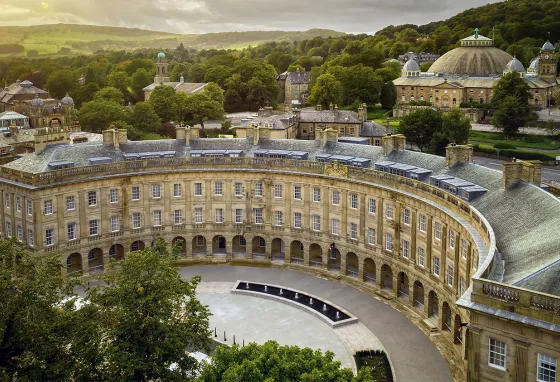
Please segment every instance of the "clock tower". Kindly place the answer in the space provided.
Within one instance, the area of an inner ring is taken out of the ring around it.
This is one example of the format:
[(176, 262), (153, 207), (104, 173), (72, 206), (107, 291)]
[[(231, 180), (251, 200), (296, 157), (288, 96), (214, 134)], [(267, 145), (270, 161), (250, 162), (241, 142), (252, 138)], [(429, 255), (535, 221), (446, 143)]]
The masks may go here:
[(555, 53), (555, 48), (553, 44), (548, 40), (543, 46), (539, 55), (539, 77), (546, 80), (554, 80), (557, 76), (557, 64), (558, 60)]

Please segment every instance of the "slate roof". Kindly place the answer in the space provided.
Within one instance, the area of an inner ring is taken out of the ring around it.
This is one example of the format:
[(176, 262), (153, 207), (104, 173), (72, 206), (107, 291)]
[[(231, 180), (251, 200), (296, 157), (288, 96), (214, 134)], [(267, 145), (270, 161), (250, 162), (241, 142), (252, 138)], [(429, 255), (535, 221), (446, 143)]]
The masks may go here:
[(387, 131), (386, 127), (378, 123), (371, 121), (367, 121), (362, 124), (362, 127), (359, 135), (363, 137), (380, 137), (387, 133)]
[[(278, 114), (267, 116), (258, 116), (250, 120), (250, 124), (258, 125), (263, 126), (266, 124), (271, 124), (273, 129), (285, 129), (292, 125), (296, 123), (295, 114), (291, 112), (285, 112), (287, 113)], [(292, 123), (289, 121), (292, 120)]]
[(36, 94), (40, 95), (44, 95), (49, 94), (44, 90), (36, 87), (29, 81), (25, 81), (21, 82), (17, 82), (13, 83), (7, 87), (0, 90), (0, 102), (5, 103), (11, 103), (11, 102), (15, 95), (32, 95)]
[[(447, 76), (441, 77), (431, 76), (419, 77), (399, 77), (393, 81), (394, 85), (399, 86), (417, 86), (434, 87), (442, 84), (446, 82), (446, 80), (451, 84), (462, 87), (475, 88), (493, 88), (497, 81), (499, 81), (500, 77), (469, 77)], [(533, 77), (525, 77), (524, 79), (531, 89), (545, 89), (554, 85), (542, 79)]]
[(505, 263), (504, 283), (513, 284), (519, 282), (521, 286), (548, 293), (560, 295), (557, 277), (560, 270), (560, 236), (557, 231), (560, 224), (560, 200), (534, 185), (520, 182), (507, 189), (502, 189), (502, 172), (472, 163), (460, 163), (450, 168), (445, 168), (445, 158), (423, 153), (405, 150), (393, 151), (385, 156), (381, 147), (335, 142), (328, 142), (324, 148), (319, 141), (261, 139), (258, 145), (253, 145), (251, 139), (193, 139), (189, 147), (185, 147), (183, 142), (170, 140), (128, 142), (120, 145), (120, 150), (116, 150), (113, 146), (95, 142), (76, 145), (49, 145), (41, 152), (27, 155), (3, 166), (33, 173), (47, 171), (49, 161), (72, 161), (77, 166), (89, 165), (89, 158), (98, 157), (108, 157), (115, 161), (123, 161), (123, 153), (174, 151), (176, 157), (187, 157), (190, 150), (215, 149), (243, 150), (243, 156), (252, 156), (254, 151), (258, 149), (301, 151), (308, 152), (310, 160), (314, 160), (319, 153), (346, 155), (371, 159), (371, 168), (376, 162), (389, 161), (421, 167), (432, 171), (434, 175), (447, 174), (486, 188), (489, 191), (475, 199), (470, 203), (482, 213), (492, 226), (496, 236), (497, 247)]
[(189, 94), (194, 94), (200, 92), (208, 83), (197, 83), (175, 82), (164, 82), (163, 84), (153, 83), (143, 88), (143, 91), (152, 91), (158, 86), (163, 85), (172, 87), (177, 92), (183, 92)]
[(356, 112), (344, 110), (333, 111), (329, 110), (302, 110), (300, 116), (300, 123), (329, 123), (354, 124), (361, 123)]
[(287, 75), (287, 81), (291, 83), (292, 84), (307, 84), (310, 82), (310, 78), (311, 72), (301, 71), (297, 71), (295, 72), (288, 72)]

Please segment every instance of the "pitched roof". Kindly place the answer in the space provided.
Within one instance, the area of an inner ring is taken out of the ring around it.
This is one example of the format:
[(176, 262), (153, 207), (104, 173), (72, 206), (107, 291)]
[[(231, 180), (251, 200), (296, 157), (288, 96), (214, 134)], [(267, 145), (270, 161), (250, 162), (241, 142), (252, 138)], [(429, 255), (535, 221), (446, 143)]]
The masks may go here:
[(153, 91), (156, 87), (161, 85), (173, 87), (176, 92), (183, 92), (189, 94), (194, 94), (200, 92), (208, 83), (203, 83), (169, 82), (164, 82), (163, 84), (153, 83), (143, 88), (143, 92), (148, 92)]
[(365, 137), (380, 137), (387, 133), (387, 131), (386, 127), (378, 123), (371, 121), (367, 121), (365, 122), (364, 122), (360, 131), (360, 136)]
[(35, 87), (32, 82), (26, 80), (22, 82), (16, 81), (18, 82), (13, 83), (6, 88), (0, 90), (0, 102), (6, 103), (10, 103), (15, 95), (35, 95), (33, 94), (44, 95), (49, 93), (42, 89)]
[(329, 110), (302, 110), (300, 117), (300, 122), (305, 123), (331, 123), (354, 124), (361, 123), (356, 112), (344, 110), (333, 111)]
[(310, 78), (311, 72), (302, 71), (298, 71), (296, 72), (288, 72), (287, 79), (287, 81), (291, 83), (292, 84), (306, 84), (310, 82)]

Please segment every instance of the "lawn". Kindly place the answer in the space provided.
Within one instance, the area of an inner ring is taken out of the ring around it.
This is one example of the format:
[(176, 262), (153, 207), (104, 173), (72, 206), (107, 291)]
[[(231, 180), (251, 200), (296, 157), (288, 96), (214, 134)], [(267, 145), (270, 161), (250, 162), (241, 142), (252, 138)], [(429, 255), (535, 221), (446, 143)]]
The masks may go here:
[(521, 147), (550, 150), (556, 150), (560, 148), (560, 143), (548, 136), (526, 135), (517, 135), (506, 139), (502, 133), (494, 132), (471, 131), (469, 134), (469, 141), (484, 142), (492, 144), (501, 143), (505, 143), (512, 144), (518, 147)]

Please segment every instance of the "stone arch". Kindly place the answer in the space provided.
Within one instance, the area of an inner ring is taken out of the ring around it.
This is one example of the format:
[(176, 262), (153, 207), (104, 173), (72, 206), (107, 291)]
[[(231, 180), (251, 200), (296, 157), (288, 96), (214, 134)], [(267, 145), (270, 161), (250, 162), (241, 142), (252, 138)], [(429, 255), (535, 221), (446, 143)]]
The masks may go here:
[(186, 240), (184, 237), (179, 236), (172, 239), (172, 246), (173, 248), (177, 248), (178, 253), (183, 256), (186, 256), (187, 253)]
[(392, 270), (390, 266), (386, 264), (383, 264), (381, 268), (381, 285), (382, 289), (391, 289), (392, 291), (393, 283), (393, 274)]
[(259, 236), (255, 236), (252, 241), (252, 249), (253, 257), (264, 257), (266, 253), (266, 241), (263, 237)]
[(462, 328), (461, 324), (462, 322), (461, 318), (459, 314), (455, 314), (453, 330), (454, 336), (454, 344), (461, 344), (463, 343), (462, 338)]
[(321, 246), (315, 243), (314, 243), (310, 245), (310, 265), (313, 266), (318, 267), (322, 267), (323, 262), (322, 255), (322, 250)]
[(213, 254), (224, 255), (227, 253), (227, 241), (225, 237), (221, 235), (217, 235), (213, 237), (212, 242), (212, 252)]
[(102, 272), (104, 267), (103, 256), (103, 251), (99, 248), (92, 248), (88, 253), (88, 269), (90, 274), (93, 273), (97, 273)]
[(240, 235), (235, 235), (232, 241), (232, 252), (235, 256), (235, 254), (239, 254), (243, 256), (245, 256), (246, 252), (246, 245), (247, 247), (246, 239), (244, 236)]
[(425, 297), (423, 284), (420, 281), (416, 280), (413, 285), (413, 306), (416, 306), (423, 307), (425, 303)]
[(398, 296), (403, 296), (408, 298), (409, 294), (409, 281), (408, 277), (405, 272), (399, 272), (397, 277), (398, 281)]
[(145, 243), (142, 241), (134, 241), (131, 245), (131, 252), (135, 252), (140, 251), (145, 249)]
[(195, 255), (202, 255), (206, 256), (207, 248), (206, 238), (202, 235), (198, 235), (192, 238), (192, 254)]
[(68, 256), (66, 260), (67, 270), (67, 275), (73, 275), (71, 274), (77, 275), (81, 274), (83, 270), (82, 265), (82, 258), (80, 253), (72, 253), (72, 254)]
[(358, 277), (359, 273), (359, 262), (358, 257), (355, 253), (351, 252), (348, 252), (346, 256), (346, 274), (352, 277)]
[(442, 330), (447, 331), (451, 331), (452, 325), (452, 316), (451, 309), (449, 305), (445, 300), (442, 305)]
[(301, 241), (295, 240), (291, 242), (290, 247), (290, 255), (292, 262), (298, 262), (300, 259), (302, 263), (303, 262), (304, 256), (304, 246)]
[(109, 255), (110, 259), (115, 259), (113, 260), (119, 261), (124, 259), (125, 255), (124, 247), (120, 244), (115, 244), (110, 247), (109, 251)]
[(432, 291), (429, 292), (428, 299), (428, 317), (438, 317), (439, 315), (439, 306), (438, 297), (436, 292), (432, 290)]
[(272, 260), (279, 260), (284, 261), (285, 259), (285, 247), (284, 242), (282, 239), (278, 238), (274, 238), (272, 241), (271, 246), (271, 256)]
[(364, 261), (364, 266), (363, 264), (364, 269), (363, 276), (365, 282), (372, 283), (374, 284), (376, 279), (376, 265), (373, 259), (367, 257)]
[(341, 268), (341, 261), (342, 259), (340, 251), (335, 245), (333, 242), (327, 249), (328, 257), (327, 261), (328, 269), (331, 270), (340, 272)]

